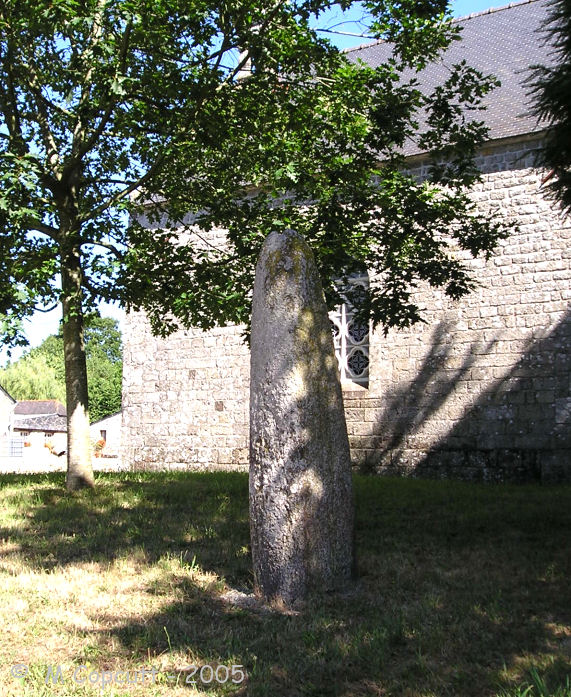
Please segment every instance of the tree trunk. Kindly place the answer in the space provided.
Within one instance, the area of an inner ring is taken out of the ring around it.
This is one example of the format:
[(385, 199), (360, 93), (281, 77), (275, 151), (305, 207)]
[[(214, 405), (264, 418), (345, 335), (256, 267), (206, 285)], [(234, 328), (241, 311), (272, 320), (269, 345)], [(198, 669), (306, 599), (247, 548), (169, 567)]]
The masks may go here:
[(82, 302), (82, 273), (80, 259), (80, 242), (67, 238), (61, 249), (61, 271), (63, 318), (63, 332), (67, 417), (67, 472), (66, 483), (68, 490), (73, 491), (85, 487), (94, 486), (88, 405), (88, 389), (86, 361), (84, 343), (84, 326)]

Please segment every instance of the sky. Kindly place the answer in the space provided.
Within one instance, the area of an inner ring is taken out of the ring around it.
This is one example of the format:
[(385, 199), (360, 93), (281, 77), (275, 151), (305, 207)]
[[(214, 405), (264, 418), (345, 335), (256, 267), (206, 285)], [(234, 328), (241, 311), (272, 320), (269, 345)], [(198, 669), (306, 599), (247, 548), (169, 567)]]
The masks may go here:
[[(345, 49), (365, 43), (367, 39), (358, 35), (363, 33), (363, 28), (359, 23), (359, 19), (363, 14), (358, 2), (349, 11), (342, 13), (339, 9), (329, 12), (322, 16), (319, 26), (325, 29), (332, 29), (338, 32), (346, 32), (357, 36), (353, 36), (338, 34), (327, 34), (331, 41), (341, 48)], [(496, 0), (496, 2), (489, 0), (453, 0), (451, 4), (453, 17), (462, 17), (494, 7), (499, 7), (509, 3), (509, 1)]]
[[(359, 45), (366, 42), (366, 38), (357, 35), (363, 33), (358, 21), (363, 12), (356, 6), (350, 12), (343, 14), (339, 12), (330, 13), (322, 19), (324, 28), (330, 28), (340, 32), (346, 32), (358, 36), (347, 36), (340, 34), (326, 34), (339, 48), (347, 48)], [(62, 312), (59, 308), (48, 313), (36, 313), (25, 325), (26, 334), (31, 346), (37, 346), (49, 335), (57, 332), (58, 327)], [(508, 3), (506, 2), (487, 0), (455, 0), (452, 4), (452, 12), (455, 17), (463, 17), (475, 12), (480, 12), (493, 7), (498, 7)], [(101, 315), (118, 319), (121, 325), (123, 312), (119, 307), (106, 305), (100, 307)], [(4, 365), (8, 359), (6, 352), (0, 350), (0, 366)], [(22, 350), (14, 349), (11, 356), (12, 361), (22, 354)]]

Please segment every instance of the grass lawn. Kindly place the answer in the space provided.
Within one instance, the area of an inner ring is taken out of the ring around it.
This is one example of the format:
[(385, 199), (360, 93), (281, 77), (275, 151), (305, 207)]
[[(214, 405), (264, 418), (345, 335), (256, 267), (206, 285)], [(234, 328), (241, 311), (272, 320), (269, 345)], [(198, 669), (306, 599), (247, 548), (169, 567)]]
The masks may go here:
[[(160, 695), (243, 695), (275, 697), (316, 696), (501, 697), (571, 696), (571, 487), (485, 486), (462, 483), (355, 477), (357, 580), (346, 593), (309, 601), (297, 611), (288, 613), (232, 600), (252, 591), (246, 474), (232, 473), (99, 474), (95, 490), (66, 495), (63, 475), (0, 476), (0, 694), (8, 697)], [(12, 677), (11, 665), (26, 664), (26, 677)]]

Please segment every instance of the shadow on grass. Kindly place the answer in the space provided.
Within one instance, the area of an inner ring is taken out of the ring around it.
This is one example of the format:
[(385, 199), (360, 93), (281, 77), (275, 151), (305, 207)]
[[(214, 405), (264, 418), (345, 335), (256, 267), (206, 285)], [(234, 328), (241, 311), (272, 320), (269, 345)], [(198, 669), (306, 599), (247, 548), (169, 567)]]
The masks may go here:
[[(311, 600), (295, 614), (238, 606), (223, 600), (217, 587), (205, 591), (174, 566), (166, 581), (180, 599), (137, 623), (116, 616), (108, 629), (120, 652), (145, 662), (149, 656), (171, 653), (182, 683), (188, 674), (173, 658), (185, 654), (196, 664), (243, 665), (249, 678), (238, 692), (252, 696), (339, 695), (378, 695), (479, 697), (496, 694), (536, 666), (549, 684), (560, 684), (571, 671), (571, 551), (571, 487), (484, 487), (460, 483), (361, 478), (356, 478), (356, 535), (359, 578), (347, 593)], [(21, 545), (31, 568), (46, 568), (78, 561), (110, 560), (138, 549), (150, 563), (167, 555), (181, 559), (181, 570), (193, 560), (203, 569), (224, 577), (231, 586), (249, 587), (247, 476), (238, 474), (154, 475), (105, 476), (98, 491), (68, 498), (50, 483), (26, 488), (31, 502), (22, 528), (2, 530), (1, 535)], [(8, 497), (18, 497), (18, 490), (4, 479)], [(225, 693), (219, 685), (198, 684), (202, 689)], [(161, 594), (160, 584), (148, 587), (148, 593)], [(54, 559), (41, 561), (48, 549)]]
[[(182, 558), (190, 562), (194, 557), (203, 568), (211, 568), (234, 584), (247, 584), (250, 574), (250, 565), (244, 550), (249, 538), (247, 478), (240, 474), (167, 474), (138, 473), (134, 474), (98, 474), (96, 488), (71, 495), (64, 491), (64, 475), (3, 475), (1, 479), (5, 506), (21, 506), (22, 524), (14, 528), (0, 527), (0, 536), (16, 543), (30, 568), (47, 570), (73, 563), (90, 562), (110, 562), (130, 554), (139, 554), (150, 564), (167, 555)], [(22, 484), (28, 484), (34, 488), (28, 494)]]

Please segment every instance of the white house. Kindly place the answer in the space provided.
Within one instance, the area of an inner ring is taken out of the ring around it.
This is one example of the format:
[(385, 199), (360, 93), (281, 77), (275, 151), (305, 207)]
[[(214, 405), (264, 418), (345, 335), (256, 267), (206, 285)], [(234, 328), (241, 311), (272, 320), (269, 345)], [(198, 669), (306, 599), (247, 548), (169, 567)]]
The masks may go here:
[(94, 444), (101, 442), (102, 448), (96, 447), (96, 455), (100, 453), (104, 457), (116, 457), (120, 454), (121, 444), (121, 433), (122, 411), (117, 413), (107, 416), (91, 424), (90, 429), (91, 437)]
[(17, 403), (14, 410), (14, 421), (13, 428), (14, 436), (21, 439), (27, 456), (43, 456), (45, 452), (58, 454), (66, 452), (67, 447), (67, 428), (66, 407), (57, 400), (22, 400)]
[(12, 455), (12, 446), (11, 442), (12, 436), (12, 431), (13, 415), (16, 402), (6, 390), (0, 386), (0, 458)]

